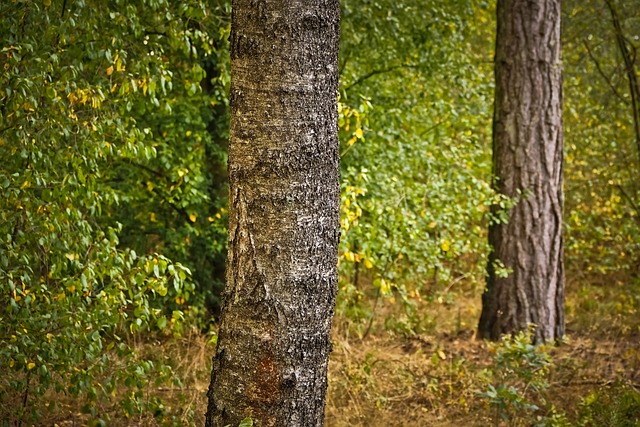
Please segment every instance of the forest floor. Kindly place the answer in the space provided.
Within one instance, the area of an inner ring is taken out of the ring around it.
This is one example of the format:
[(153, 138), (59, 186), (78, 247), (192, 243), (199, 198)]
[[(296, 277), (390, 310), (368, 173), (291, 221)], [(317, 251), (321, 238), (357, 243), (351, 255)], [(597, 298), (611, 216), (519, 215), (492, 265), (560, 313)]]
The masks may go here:
[[(575, 425), (579, 417), (582, 425), (599, 425), (598, 416), (611, 417), (616, 412), (631, 420), (631, 424), (606, 424), (611, 425), (640, 425), (640, 319), (637, 289), (630, 289), (621, 281), (602, 280), (589, 285), (569, 283), (567, 291), (567, 338), (558, 346), (524, 349), (527, 357), (549, 358), (550, 366), (537, 372), (545, 380), (536, 389), (527, 378), (526, 366), (505, 368), (496, 361), (500, 347), (476, 339), (474, 333), (480, 310), (480, 293), (472, 288), (447, 297), (415, 302), (413, 318), (407, 318), (405, 307), (390, 300), (378, 305), (370, 328), (368, 319), (355, 321), (340, 313), (335, 319), (332, 339), (334, 348), (330, 359), (326, 419), (327, 427), (360, 426), (450, 426), (531, 425), (554, 418), (556, 425)], [(134, 425), (141, 426), (194, 424), (203, 426), (211, 358), (215, 348), (210, 336), (194, 331), (183, 336), (152, 343), (140, 343), (141, 354), (165, 355), (183, 381), (179, 387), (159, 387), (148, 384), (145, 394), (163, 398), (165, 416), (142, 415), (136, 419), (119, 419), (117, 406), (102, 407), (101, 411), (112, 414), (108, 425)], [(57, 412), (62, 416), (49, 425), (67, 426), (84, 425), (88, 418), (79, 413), (73, 415), (72, 401), (67, 408), (62, 401)], [(493, 400), (486, 394), (494, 389), (511, 387), (514, 393), (497, 396)], [(407, 322), (419, 326), (420, 333), (405, 328)]]
[[(637, 324), (639, 314), (617, 301), (601, 301), (600, 309), (590, 311), (592, 303), (571, 298), (568, 302), (567, 337), (561, 345), (544, 347), (538, 351), (548, 356), (551, 363), (545, 375), (546, 385), (539, 391), (532, 390), (518, 375), (517, 369), (506, 369), (496, 364), (496, 346), (476, 339), (474, 331), (480, 308), (479, 295), (456, 298), (455, 304), (431, 310), (435, 326), (434, 332), (412, 335), (400, 335), (378, 330), (365, 339), (349, 338), (345, 332), (344, 319), (338, 319), (329, 375), (330, 384), (327, 405), (327, 425), (331, 427), (356, 426), (449, 426), (532, 425), (559, 414), (566, 414), (565, 421), (574, 424), (578, 418), (585, 419), (585, 410), (586, 402), (603, 401), (609, 407), (624, 388), (637, 395), (636, 403), (640, 404), (640, 347)], [(492, 404), (481, 394), (489, 391), (490, 384), (497, 388), (501, 385), (512, 386), (522, 399), (508, 396)], [(605, 297), (603, 289), (594, 288), (588, 293), (595, 302)], [(622, 425), (640, 425), (640, 412), (635, 412), (635, 423)], [(539, 410), (526, 410), (526, 403), (538, 406)], [(596, 413), (592, 425), (599, 426)]]

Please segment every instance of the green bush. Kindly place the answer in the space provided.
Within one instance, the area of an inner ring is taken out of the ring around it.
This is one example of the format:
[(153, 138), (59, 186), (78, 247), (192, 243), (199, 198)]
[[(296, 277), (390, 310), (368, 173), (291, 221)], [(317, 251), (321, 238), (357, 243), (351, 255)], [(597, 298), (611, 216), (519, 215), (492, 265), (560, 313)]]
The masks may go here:
[(142, 389), (150, 383), (169, 381), (173, 376), (171, 369), (160, 361), (140, 357), (135, 348), (141, 333), (176, 334), (196, 288), (191, 277), (208, 278), (201, 266), (224, 251), (224, 243), (204, 245), (203, 240), (225, 242), (223, 210), (212, 187), (212, 168), (224, 163), (223, 148), (216, 148), (212, 133), (222, 138), (225, 130), (212, 131), (227, 111), (224, 88), (229, 82), (224, 53), (228, 34), (228, 2), (144, 0), (103, 2), (82, 0), (73, 2), (23, 1), (0, 3), (2, 49), (0, 53), (0, 257), (0, 365), (5, 369), (0, 380), (0, 419), (18, 423), (35, 421), (67, 396), (95, 421), (105, 416), (98, 409), (109, 401), (120, 402), (118, 410), (128, 416), (147, 411), (163, 414), (162, 404), (155, 396), (143, 396)]
[(547, 379), (551, 363), (551, 359), (545, 346), (536, 346), (532, 344), (533, 335), (530, 331), (520, 332), (516, 335), (506, 335), (497, 343), (489, 343), (489, 349), (494, 354), (493, 363), (488, 372), (491, 382), (485, 391), (479, 393), (494, 410), (494, 420), (497, 426), (501, 420), (514, 424), (528, 424), (541, 409), (542, 405), (546, 403), (542, 394), (549, 386)]
[(579, 420), (578, 425), (583, 426), (596, 427), (633, 427), (640, 426), (640, 394), (636, 388), (621, 382), (616, 383), (606, 386), (592, 392), (581, 400), (579, 411)]

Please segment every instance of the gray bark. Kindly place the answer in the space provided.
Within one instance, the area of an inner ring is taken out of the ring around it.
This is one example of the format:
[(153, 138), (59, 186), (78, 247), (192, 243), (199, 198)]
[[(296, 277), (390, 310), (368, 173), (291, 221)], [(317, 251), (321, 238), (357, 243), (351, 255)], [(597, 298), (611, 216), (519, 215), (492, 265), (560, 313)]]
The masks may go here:
[[(560, 41), (560, 0), (499, 0), (497, 7), (498, 28), (496, 41), (495, 78), (496, 82), (493, 139), (494, 188), (500, 193), (522, 199), (510, 210), (508, 223), (493, 223), (489, 230), (489, 240), (492, 250), (489, 258), (487, 287), (482, 299), (483, 305), (478, 334), (480, 338), (496, 340), (503, 334), (527, 329), (530, 324), (535, 324), (535, 338), (536, 342), (556, 340), (564, 335), (564, 281), (562, 225), (563, 185), (562, 73)], [(507, 278), (498, 277), (494, 268), (496, 258), (512, 271)]]
[(236, 426), (244, 417), (252, 417), (257, 426), (323, 426), (327, 365), (331, 347), (329, 335), (337, 286), (337, 250), (339, 235), (339, 157), (337, 133), (337, 67), (339, 32), (339, 0), (233, 0), (232, 13), (231, 58), (232, 75), (229, 162), (230, 201), (229, 206), (229, 249), (218, 344), (212, 370), (206, 426)]

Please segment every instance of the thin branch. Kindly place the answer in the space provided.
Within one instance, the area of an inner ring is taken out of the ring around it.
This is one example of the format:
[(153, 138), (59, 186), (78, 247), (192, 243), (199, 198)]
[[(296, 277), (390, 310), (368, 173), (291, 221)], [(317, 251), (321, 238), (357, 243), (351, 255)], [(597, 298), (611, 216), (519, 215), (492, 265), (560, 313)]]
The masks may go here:
[(66, 10), (67, 0), (64, 0), (62, 6), (60, 20), (64, 19), (65, 12)]
[(381, 69), (373, 70), (363, 75), (347, 86), (344, 90), (346, 92), (370, 78), (378, 75), (394, 71), (399, 69), (403, 69), (407, 68), (412, 69), (420, 68), (423, 64), (403, 64), (401, 65), (397, 65)]
[(154, 35), (166, 37), (168, 35), (164, 32), (154, 31), (147, 31), (149, 30), (143, 32), (145, 33), (143, 34), (148, 35)]
[(583, 42), (583, 43), (587, 51), (588, 55), (595, 65), (597, 70), (602, 77), (615, 95), (619, 99), (626, 104), (629, 104), (629, 101), (623, 98), (613, 84), (608, 76), (604, 72), (601, 67), (600, 63), (594, 55), (586, 39)]
[(633, 53), (629, 51), (629, 41), (625, 36), (617, 12), (613, 6), (611, 0), (604, 0), (610, 12), (619, 49), (624, 61), (626, 74), (628, 79), (631, 98), (631, 103), (634, 122), (634, 127), (639, 161), (640, 159), (640, 110), (638, 104), (640, 101), (640, 88), (635, 70), (635, 48), (633, 48)]
[(339, 67), (338, 75), (341, 77), (346, 67), (349, 62), (351, 55), (351, 50), (348, 50), (344, 56), (344, 60), (342, 64)]
[[(164, 179), (168, 179), (166, 175), (160, 171), (151, 168), (143, 164), (134, 161), (128, 158), (121, 158), (120, 161), (133, 166), (137, 167), (146, 171), (154, 175)], [(174, 182), (168, 181), (172, 184), (176, 184)]]
[(15, 128), (15, 125), (11, 125), (9, 126), (8, 126), (4, 128), (0, 129), (0, 134), (3, 133), (8, 130), (13, 128), (14, 126)]
[(631, 206), (636, 212), (637, 213), (636, 218), (636, 220), (640, 222), (640, 206), (637, 205), (633, 199), (626, 191), (621, 185), (616, 185), (616, 187), (621, 193), (623, 197)]

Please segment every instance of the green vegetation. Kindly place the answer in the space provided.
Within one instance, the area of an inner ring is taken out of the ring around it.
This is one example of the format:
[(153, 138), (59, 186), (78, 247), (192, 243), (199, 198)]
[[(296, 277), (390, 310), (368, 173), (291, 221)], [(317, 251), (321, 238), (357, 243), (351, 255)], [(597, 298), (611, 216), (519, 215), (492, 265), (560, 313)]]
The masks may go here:
[[(100, 420), (94, 406), (101, 400), (121, 400), (120, 412), (128, 416), (159, 408), (140, 391), (150, 383), (169, 381), (172, 376), (170, 366), (139, 357), (132, 343), (144, 334), (179, 334), (186, 314), (202, 311), (203, 299), (214, 292), (213, 275), (224, 251), (223, 201), (210, 196), (224, 186), (215, 182), (214, 170), (224, 163), (224, 152), (207, 128), (213, 127), (224, 136), (225, 86), (228, 82), (224, 55), (229, 6), (156, 1), (142, 2), (4, 2), (1, 7), (2, 21), (0, 148), (1, 170), (0, 238), (0, 365), (7, 369), (0, 382), (1, 418), (11, 421), (49, 418), (41, 412), (45, 406), (52, 410), (62, 394), (83, 400), (83, 410)], [(205, 89), (200, 86), (206, 75), (205, 66), (218, 73)], [(217, 116), (210, 105), (217, 102), (223, 106)]]
[[(327, 425), (523, 425), (632, 426), (640, 424), (640, 351), (636, 340), (640, 332), (640, 168), (628, 82), (605, 1), (564, 1), (565, 221), (568, 341), (557, 347), (533, 347), (526, 333), (489, 345), (473, 340), (487, 260), (487, 224), (505, 220), (508, 208), (522, 201), (503, 198), (490, 189), (495, 2), (478, 0), (432, 1), (342, 0), (339, 119), (342, 166), (340, 278), (327, 413)], [(66, 422), (99, 425), (202, 425), (226, 254), (226, 142), (228, 138), (230, 2), (223, 0), (112, 0), (17, 0), (0, 2), (0, 362), (0, 419), (5, 426)], [(616, 6), (630, 47), (640, 49), (640, 9), (620, 0)]]

